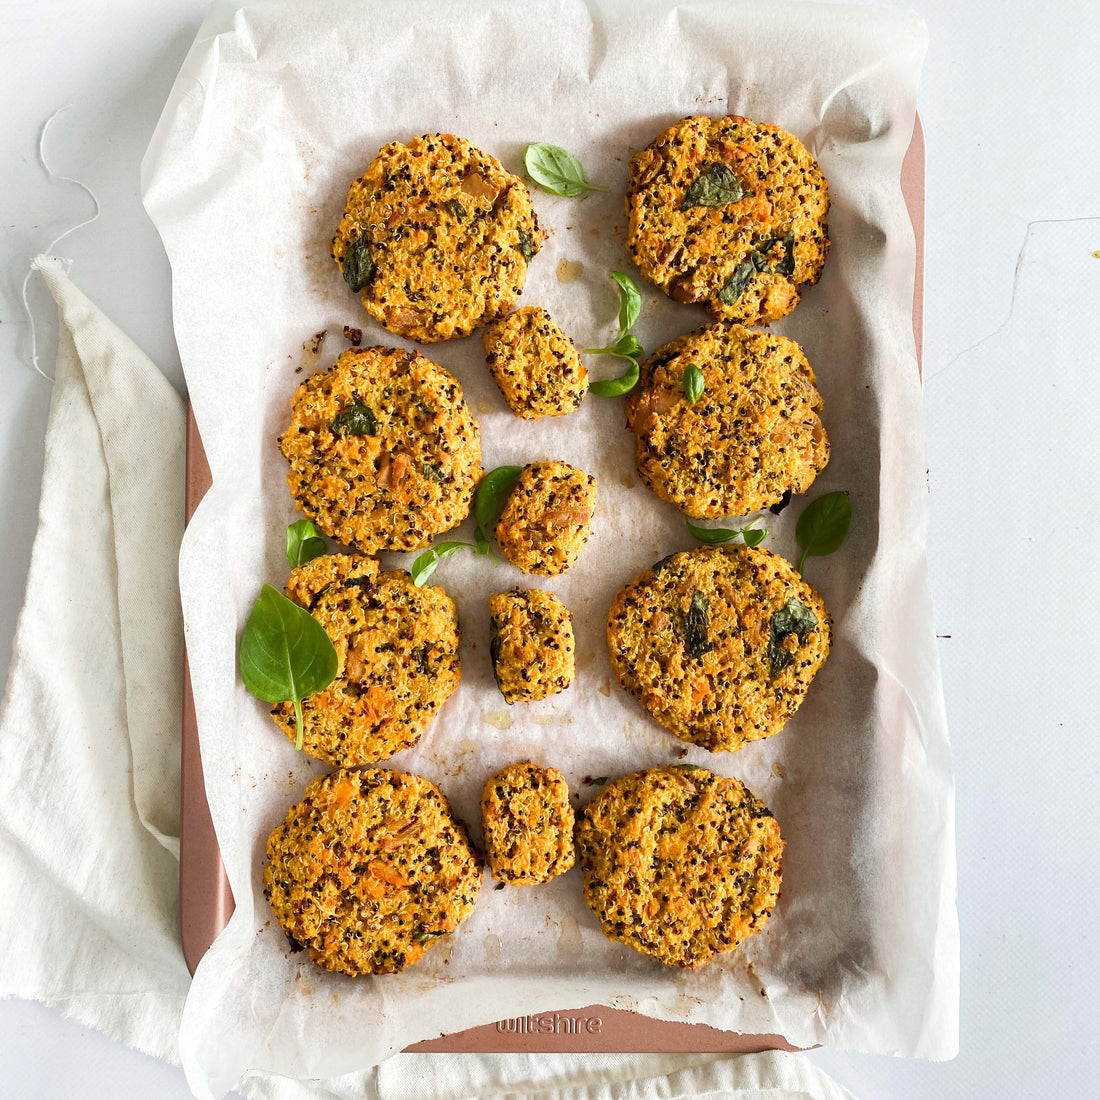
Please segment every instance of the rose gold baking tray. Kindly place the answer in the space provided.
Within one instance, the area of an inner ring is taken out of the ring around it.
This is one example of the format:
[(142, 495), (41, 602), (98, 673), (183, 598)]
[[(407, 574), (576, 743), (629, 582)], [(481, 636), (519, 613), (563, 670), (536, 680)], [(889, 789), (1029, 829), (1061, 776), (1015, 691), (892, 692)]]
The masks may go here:
[[(517, 1017), (420, 1042), (407, 1049), (424, 1052), (746, 1052), (772, 1049), (795, 1050), (778, 1035), (749, 1035), (718, 1030), (705, 1025), (657, 1021), (634, 1013), (596, 1005), (578, 1009)], [(234, 905), (206, 800), (191, 687), (185, 657), (182, 750), (180, 893), (181, 942), (187, 964), (192, 974), (203, 955), (230, 918)], [(922, 370), (925, 208), (925, 142), (919, 117), (902, 167), (901, 184), (915, 233), (916, 247), (913, 322), (918, 364)], [(210, 486), (211, 477), (195, 421), (188, 410), (186, 515), (189, 519)]]

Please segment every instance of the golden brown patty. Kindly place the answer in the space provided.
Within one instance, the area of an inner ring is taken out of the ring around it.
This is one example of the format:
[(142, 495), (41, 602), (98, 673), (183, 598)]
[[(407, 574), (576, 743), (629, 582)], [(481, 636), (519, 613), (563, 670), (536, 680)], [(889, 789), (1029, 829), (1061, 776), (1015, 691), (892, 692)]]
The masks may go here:
[(417, 961), (438, 938), (453, 931), (472, 913), (480, 888), (482, 865), (440, 789), (424, 778), (379, 768), (339, 770), (312, 780), (303, 798), (269, 836), (263, 891), (293, 947), (308, 947), (311, 959), (323, 968), (351, 975), (396, 972)]
[(380, 571), (380, 563), (375, 559), (353, 554), (324, 554), (292, 570), (287, 585), (286, 594), (289, 599), (308, 610), (312, 605), (316, 596), (331, 585), (338, 584), (352, 578), (375, 581)]
[(351, 290), (359, 291), (366, 310), (391, 332), (423, 343), (463, 336), (511, 310), (524, 287), (528, 262), (541, 246), (541, 235), (529, 192), (522, 180), (506, 171), (496, 159), (453, 134), (433, 134), (383, 146), (364, 174), (350, 186), (345, 212), (333, 242), (333, 253)]
[[(800, 347), (789, 339), (768, 333), (757, 333), (722, 321), (673, 340), (660, 349), (643, 367), (641, 386), (626, 399), (627, 424), (637, 435), (635, 455), (641, 478), (662, 498), (675, 504), (688, 516), (703, 519), (745, 514), (781, 501), (786, 493), (804, 493), (829, 460), (829, 445), (819, 414), (824, 404), (815, 386), (815, 376)], [(702, 395), (693, 405), (684, 393), (684, 372), (693, 363), (702, 374), (705, 385)]]
[[(380, 572), (376, 560), (341, 554), (316, 559), (291, 572), (286, 595), (306, 608), (322, 625), (336, 648), (340, 666), (336, 678), (328, 688), (302, 701), (304, 750), (332, 765), (358, 765), (378, 762), (415, 743), (457, 686), (460, 678), (460, 634), (455, 604), (440, 587), (415, 585), (405, 570)], [(283, 702), (271, 710), (275, 722), (292, 741), (296, 737), (293, 705)]]
[(490, 325), (482, 334), (489, 370), (515, 416), (527, 419), (564, 415), (578, 408), (587, 390), (587, 372), (573, 343), (541, 307), (524, 307)]
[(590, 522), (595, 507), (597, 479), (564, 462), (549, 461), (530, 464), (525, 467), (507, 501), (496, 528), (496, 539), (502, 555), (524, 573), (555, 576), (565, 572), (573, 565), (590, 533)]
[(678, 301), (705, 303), (713, 316), (751, 324), (765, 322), (787, 315), (799, 302), (801, 285), (818, 281), (828, 250), (828, 185), (817, 163), (797, 138), (777, 127), (734, 116), (720, 118), (690, 117), (672, 125), (632, 159), (626, 201), (629, 249), (642, 274)]
[(481, 800), (482, 820), (487, 857), (493, 878), (516, 885), (528, 885), (546, 882), (571, 868), (575, 857), (573, 836), (574, 814), (568, 800), (569, 794), (565, 779), (557, 769), (537, 767), (529, 763), (517, 763), (502, 769), (486, 782)]
[(672, 555), (628, 584), (617, 594), (608, 615), (607, 634), (612, 667), (621, 686), (636, 696), (651, 716), (681, 738), (714, 751), (731, 751), (778, 732), (797, 709), (830, 648), (831, 621), (820, 596), (785, 559), (767, 550), (735, 546), (724, 548), (703, 548)]
[(606, 935), (666, 964), (692, 968), (706, 964), (717, 954), (732, 951), (748, 936), (762, 929), (777, 901), (781, 882), (780, 860), (784, 846), (777, 822), (765, 806), (736, 780), (715, 775), (705, 769), (680, 770), (670, 767), (639, 771), (612, 782), (582, 813), (575, 833), (586, 901), (599, 918)]
[(491, 641), (490, 648), (495, 679), (506, 702), (510, 704), (544, 699), (568, 688), (573, 681), (575, 645), (571, 613), (554, 594), (535, 589), (516, 590), (495, 594), (489, 599)]
[(468, 515), (475, 487), (481, 475), (479, 428), (466, 405), (459, 382), (446, 370), (415, 352), (374, 347), (344, 351), (329, 370), (316, 372), (296, 389), (291, 399), (292, 422), (278, 441), (291, 466), (287, 483), (299, 509), (327, 535), (364, 552), (417, 549), (428, 546), (436, 535), (455, 527)]

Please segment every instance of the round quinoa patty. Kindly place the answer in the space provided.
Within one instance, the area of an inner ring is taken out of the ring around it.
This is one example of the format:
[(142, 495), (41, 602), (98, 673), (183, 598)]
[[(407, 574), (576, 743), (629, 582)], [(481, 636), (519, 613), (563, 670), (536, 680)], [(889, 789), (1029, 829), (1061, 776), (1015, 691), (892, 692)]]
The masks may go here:
[[(303, 749), (331, 765), (363, 765), (383, 760), (415, 743), (457, 687), (461, 676), (459, 625), (455, 605), (441, 587), (415, 585), (405, 570), (381, 572), (377, 560), (350, 555), (326, 555), (292, 571), (286, 595), (307, 609), (324, 628), (336, 648), (339, 664), (336, 679), (326, 688), (302, 701)], [(281, 702), (271, 710), (275, 722), (292, 741), (296, 735), (293, 705)]]
[(487, 858), (493, 878), (514, 885), (530, 885), (543, 883), (570, 869), (574, 862), (574, 812), (569, 803), (568, 786), (562, 774), (554, 768), (541, 768), (529, 763), (517, 763), (506, 767), (489, 778), (484, 786), (481, 803), (483, 829)]
[(524, 287), (528, 263), (541, 246), (541, 235), (529, 191), (521, 179), (507, 172), (497, 160), (458, 136), (432, 133), (405, 143), (394, 141), (383, 147), (367, 169), (350, 187), (345, 212), (333, 242), (333, 254), (350, 289), (360, 294), (365, 310), (390, 332), (423, 343), (463, 336), (511, 310)]
[(597, 798), (582, 811), (576, 832), (578, 862), (582, 868), (585, 900), (598, 917), (606, 935), (666, 964), (693, 969), (709, 962), (718, 954), (735, 950), (743, 940), (764, 927), (778, 899), (781, 880), (780, 861), (784, 845), (777, 822), (771, 812), (737, 780), (718, 776), (703, 768), (665, 767), (636, 772), (609, 783)]
[(608, 615), (607, 634), (611, 664), (619, 684), (635, 696), (654, 719), (682, 739), (713, 751), (736, 751), (746, 743), (775, 735), (795, 712), (830, 649), (832, 623), (819, 593), (783, 558), (765, 549), (734, 546), (697, 549), (672, 555), (632, 581), (617, 594)]
[(801, 285), (817, 283), (828, 251), (828, 186), (818, 164), (797, 138), (778, 127), (735, 116), (716, 118), (697, 116), (678, 121), (632, 158), (626, 201), (629, 251), (644, 276), (679, 302), (705, 304), (713, 316), (750, 324), (763, 323), (783, 317), (799, 303)]
[[(816, 388), (814, 373), (797, 343), (772, 333), (752, 332), (741, 326), (721, 321), (678, 338), (663, 346), (643, 367), (640, 387), (626, 399), (627, 424), (636, 436), (635, 460), (642, 480), (661, 497), (696, 519), (741, 516), (780, 502), (788, 494), (805, 492), (829, 460), (829, 443), (819, 415), (824, 403)], [(684, 376), (690, 364), (698, 368), (705, 384), (700, 398), (692, 404), (684, 393)]]
[(312, 961), (327, 970), (353, 975), (393, 973), (417, 961), (439, 938), (454, 931), (472, 912), (480, 889), (482, 865), (440, 789), (424, 778), (379, 768), (337, 771), (312, 780), (303, 798), (269, 836), (263, 880), (264, 893), (293, 948), (308, 948)]
[(329, 369), (315, 372), (296, 389), (291, 399), (291, 423), (279, 438), (279, 445), (291, 468), (286, 481), (298, 507), (325, 534), (365, 553), (428, 547), (436, 535), (457, 526), (468, 514), (480, 473), (480, 432), (454, 376), (417, 352), (375, 347), (344, 351)]

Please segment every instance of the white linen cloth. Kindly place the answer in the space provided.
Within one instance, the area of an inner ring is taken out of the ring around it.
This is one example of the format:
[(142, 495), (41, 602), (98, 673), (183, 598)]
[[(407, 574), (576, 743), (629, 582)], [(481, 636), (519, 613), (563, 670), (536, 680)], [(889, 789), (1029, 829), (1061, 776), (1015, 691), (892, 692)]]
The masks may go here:
[[(45, 453), (39, 523), (0, 721), (0, 993), (41, 1001), (146, 1053), (178, 1063), (177, 1033), (189, 981), (178, 938), (179, 757), (182, 637), (176, 561), (183, 529), (184, 403), (148, 358), (71, 283), (63, 259), (40, 256), (34, 262), (58, 304), (60, 336)], [(679, 1097), (737, 1097), (746, 1100), (842, 1100), (851, 1096), (801, 1055), (771, 1052), (757, 1055), (399, 1055), (372, 1070), (312, 1083), (252, 1073), (239, 1086), (249, 1100), (447, 1100), (522, 1096), (576, 1100), (675, 1100)]]
[(183, 527), (184, 409), (182, 400), (148, 358), (72, 284), (58, 258), (39, 256), (34, 262), (59, 306), (59, 342), (45, 456), (39, 519), (0, 726), (0, 994), (35, 998), (150, 1054), (175, 1060), (179, 1019), (190, 980), (179, 947), (177, 910), (182, 632), (176, 565)]

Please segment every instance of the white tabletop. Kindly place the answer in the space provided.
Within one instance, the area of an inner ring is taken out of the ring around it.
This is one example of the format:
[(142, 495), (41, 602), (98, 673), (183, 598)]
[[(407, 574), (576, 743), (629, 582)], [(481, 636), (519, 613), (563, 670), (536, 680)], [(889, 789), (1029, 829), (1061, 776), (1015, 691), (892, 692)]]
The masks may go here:
[[(1092, 697), (1100, 683), (1092, 650), (1100, 517), (1097, 459), (1100, 323), (1100, 145), (1095, 141), (1100, 7), (1089, 0), (1038, 5), (1024, 0), (911, 0), (928, 20), (932, 41), (919, 102), (928, 140), (928, 216), (925, 368), (932, 520), (928, 551), (958, 782), (959, 904), (963, 936), (962, 1053), (942, 1065), (824, 1051), (809, 1054), (860, 1099), (1088, 1094), (1100, 960), (1092, 934), (1092, 910), (1100, 903), (1097, 721)], [(34, 154), (40, 125), (57, 107), (73, 104), (51, 127), (47, 155), (56, 170), (89, 183), (102, 203), (102, 217), (64, 242), (77, 284), (181, 386), (171, 325), (169, 265), (140, 203), (138, 164), (180, 62), (206, 8), (205, 0), (7, 0), (0, 48), (3, 277), (0, 304), (0, 671), (7, 667), (34, 531), (50, 388), (25, 365), (30, 351), (19, 293), (28, 260), (92, 207), (77, 186), (46, 182)], [(189, 1096), (182, 1074), (29, 1002), (0, 1001), (0, 1097), (50, 1097)], [(49, 370), (55, 332), (46, 291), (32, 283), (29, 294)]]

